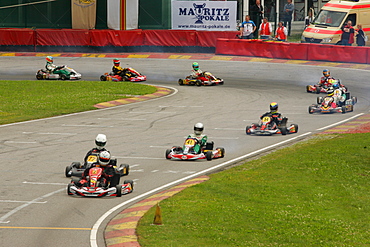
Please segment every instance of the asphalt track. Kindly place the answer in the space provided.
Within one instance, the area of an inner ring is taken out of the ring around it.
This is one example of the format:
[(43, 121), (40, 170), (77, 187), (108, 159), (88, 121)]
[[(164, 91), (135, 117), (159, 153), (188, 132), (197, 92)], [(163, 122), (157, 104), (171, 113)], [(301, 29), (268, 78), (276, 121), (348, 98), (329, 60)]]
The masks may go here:
[[(121, 57), (122, 64), (134, 67), (148, 77), (148, 84), (173, 88), (173, 94), (166, 97), (82, 113), (9, 125), (0, 126), (1, 189), (0, 208), (0, 244), (18, 246), (88, 246), (93, 245), (104, 246), (103, 231), (106, 224), (119, 212), (148, 196), (193, 176), (216, 171), (240, 161), (239, 157), (248, 158), (297, 141), (343, 121), (369, 112), (369, 69), (367, 65), (343, 64), (220, 56), (205, 54), (161, 54), (160, 58), (149, 57), (157, 54), (113, 54), (107, 55), (83, 54), (70, 56), (53, 54), (57, 64), (67, 64), (82, 74), (84, 80), (98, 80), (99, 75), (110, 70), (112, 56)], [(70, 179), (64, 178), (64, 167), (74, 161), (80, 161), (88, 149), (94, 146), (93, 141), (97, 133), (105, 133), (108, 137), (107, 148), (118, 158), (118, 162), (131, 164), (131, 173), (127, 178), (135, 180), (135, 192), (120, 198), (79, 198), (67, 196), (66, 185)], [(323, 69), (329, 66), (333, 76), (341, 80), (359, 100), (353, 113), (324, 115), (310, 115), (307, 111), (308, 106), (316, 101), (316, 95), (306, 93), (304, 86), (317, 81)], [(215, 144), (226, 148), (226, 158), (217, 160), (193, 162), (179, 162), (169, 161), (164, 158), (164, 150), (174, 145), (181, 145), (186, 135), (190, 133), (195, 122), (204, 122), (205, 132)], [(268, 110), (268, 104), (272, 101), (277, 101), (283, 114), (289, 118), (289, 123), (298, 123), (299, 134), (283, 136), (257, 137), (245, 135), (245, 126), (257, 121), (260, 114)], [(13, 80), (34, 79), (35, 72), (44, 65), (44, 54), (2, 54), (0, 56), (0, 78)], [(225, 85), (212, 87), (190, 87), (177, 85), (177, 80), (188, 74), (194, 60), (200, 62), (201, 69), (210, 71), (225, 80)], [(117, 209), (104, 217), (112, 208)]]

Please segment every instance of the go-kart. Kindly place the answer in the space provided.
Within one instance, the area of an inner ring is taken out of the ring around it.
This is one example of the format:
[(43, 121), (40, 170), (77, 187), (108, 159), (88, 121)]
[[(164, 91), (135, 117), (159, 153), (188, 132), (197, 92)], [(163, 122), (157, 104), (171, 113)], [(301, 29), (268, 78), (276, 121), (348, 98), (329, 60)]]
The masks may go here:
[(219, 85), (223, 85), (224, 83), (223, 79), (219, 78), (216, 77), (209, 72), (204, 72), (197, 77), (198, 78), (193, 78), (189, 76), (184, 79), (179, 79), (178, 82), (179, 85), (191, 85), (202, 86), (202, 85), (206, 86)]
[(288, 128), (287, 125), (288, 118), (284, 117), (281, 122), (279, 126), (276, 126), (273, 122), (272, 124), (272, 120), (271, 116), (265, 116), (258, 122), (260, 123), (254, 123), (250, 126), (246, 126), (246, 134), (249, 135), (253, 134), (255, 135), (270, 136), (274, 134), (280, 134), (284, 135), (298, 132), (298, 125), (296, 124), (291, 124)]
[[(65, 167), (65, 176), (68, 177), (74, 176), (79, 177), (81, 177), (86, 168), (90, 168), (92, 164), (97, 162), (98, 160), (98, 153), (93, 153), (87, 157), (86, 162), (82, 163), (78, 162), (72, 162), (71, 165)], [(111, 161), (116, 170), (116, 173), (121, 175), (122, 176), (127, 176), (129, 173), (129, 165), (127, 164), (122, 164), (118, 167), (116, 167), (117, 159), (113, 158), (112, 157)]]
[(113, 72), (108, 73), (104, 73), (104, 74), (100, 76), (100, 80), (103, 81), (124, 81), (139, 82), (146, 81), (146, 76), (139, 73), (139, 72), (132, 68), (127, 68), (126, 74), (123, 76), (118, 75), (114, 75)]
[(330, 79), (328, 83), (327, 82), (324, 86), (318, 85), (320, 84), (312, 85), (307, 85), (306, 88), (306, 92), (311, 93), (317, 93), (315, 94), (323, 93), (327, 93), (330, 88), (334, 83), (338, 83), (341, 90), (345, 92), (349, 90), (342, 84), (341, 84), (340, 80)]
[(218, 158), (223, 158), (225, 154), (225, 149), (221, 147), (217, 147), (214, 151), (213, 148), (214, 143), (212, 142), (207, 142), (206, 146), (202, 149), (200, 153), (196, 153), (194, 150), (194, 146), (198, 144), (198, 140), (195, 138), (190, 138), (190, 137), (185, 140), (183, 147), (178, 146), (174, 146), (170, 149), (167, 149), (165, 155), (166, 159), (179, 160), (185, 160), (190, 161), (194, 160), (205, 159), (210, 160)]
[[(347, 98), (342, 105), (339, 101), (338, 105), (335, 101), (335, 98), (332, 96), (327, 96), (325, 97), (317, 97), (317, 104), (312, 104), (308, 109), (309, 114), (318, 113), (341, 113), (343, 114), (347, 112), (351, 112), (354, 110), (354, 106), (357, 102), (357, 98), (355, 97), (345, 97)], [(346, 93), (347, 96), (350, 93)]]
[(89, 169), (89, 174), (86, 179), (78, 178), (73, 178), (67, 187), (67, 195), (76, 195), (86, 197), (96, 197), (113, 196), (120, 197), (125, 194), (131, 193), (133, 190), (133, 180), (125, 180), (123, 184), (119, 184), (119, 179), (112, 180), (109, 185), (103, 173), (103, 169), (100, 167), (93, 167)]
[(69, 78), (67, 75), (63, 74), (55, 74), (48, 70), (44, 69), (39, 69), (36, 74), (36, 79), (39, 80), (78, 80), (82, 78), (81, 74), (77, 72), (73, 69), (69, 67), (66, 65), (61, 65), (63, 66), (58, 66), (56, 70), (65, 70), (69, 72), (70, 73)]

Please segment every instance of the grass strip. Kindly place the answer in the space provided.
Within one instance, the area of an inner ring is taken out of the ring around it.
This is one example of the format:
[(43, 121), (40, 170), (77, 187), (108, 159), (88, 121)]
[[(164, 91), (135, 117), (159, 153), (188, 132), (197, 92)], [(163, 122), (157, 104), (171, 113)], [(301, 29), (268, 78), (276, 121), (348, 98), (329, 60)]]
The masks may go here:
[(4, 80), (0, 82), (0, 124), (4, 124), (42, 118), (96, 109), (93, 105), (99, 103), (119, 99), (130, 97), (134, 95), (142, 95), (154, 93), (157, 89), (152, 86), (127, 82), (90, 81), (60, 81), (56, 80), (44, 81), (10, 81)]
[(173, 197), (161, 202), (163, 225), (152, 225), (155, 206), (140, 220), (137, 230), (141, 247), (191, 246), (216, 246), (220, 247), (241, 246), (370, 246), (370, 154), (370, 132), (362, 134), (346, 134), (318, 135), (308, 140), (277, 151), (260, 158), (215, 174), (210, 175), (211, 179), (201, 184), (196, 185), (181, 192)]

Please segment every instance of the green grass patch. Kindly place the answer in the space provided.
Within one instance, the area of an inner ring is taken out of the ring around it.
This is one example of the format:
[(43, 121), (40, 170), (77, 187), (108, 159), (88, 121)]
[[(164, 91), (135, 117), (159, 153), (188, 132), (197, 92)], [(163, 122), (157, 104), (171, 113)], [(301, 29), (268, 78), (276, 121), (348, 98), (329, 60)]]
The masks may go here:
[(10, 123), (48, 117), (90, 110), (96, 109), (93, 105), (103, 102), (130, 97), (133, 95), (143, 95), (153, 93), (157, 90), (155, 87), (147, 85), (137, 84), (130, 82), (113, 82), (91, 81), (58, 81), (51, 80), (49, 81), (0, 81), (0, 124)]
[(137, 230), (140, 244), (144, 247), (188, 246), (186, 247), (211, 246), (227, 247), (234, 246), (370, 246), (370, 144), (370, 133), (363, 134), (319, 135), (308, 140), (274, 152), (266, 156), (216, 174), (210, 174), (211, 180), (187, 189), (160, 203), (162, 212), (163, 226), (152, 225), (154, 217), (155, 206), (140, 220)]

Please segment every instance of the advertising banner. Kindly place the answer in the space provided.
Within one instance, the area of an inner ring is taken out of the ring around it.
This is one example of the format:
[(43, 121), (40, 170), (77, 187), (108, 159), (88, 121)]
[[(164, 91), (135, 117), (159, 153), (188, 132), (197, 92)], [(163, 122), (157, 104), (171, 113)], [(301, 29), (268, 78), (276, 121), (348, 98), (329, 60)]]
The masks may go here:
[(236, 25), (237, 1), (172, 1), (172, 29), (189, 30), (200, 30), (223, 31), (236, 31)]
[(116, 30), (123, 30), (138, 29), (138, 12), (139, 0), (107, 0), (107, 22), (108, 28)]
[(72, 28), (75, 29), (94, 29), (96, 24), (96, 1), (98, 0), (73, 0), (71, 1), (72, 9)]

